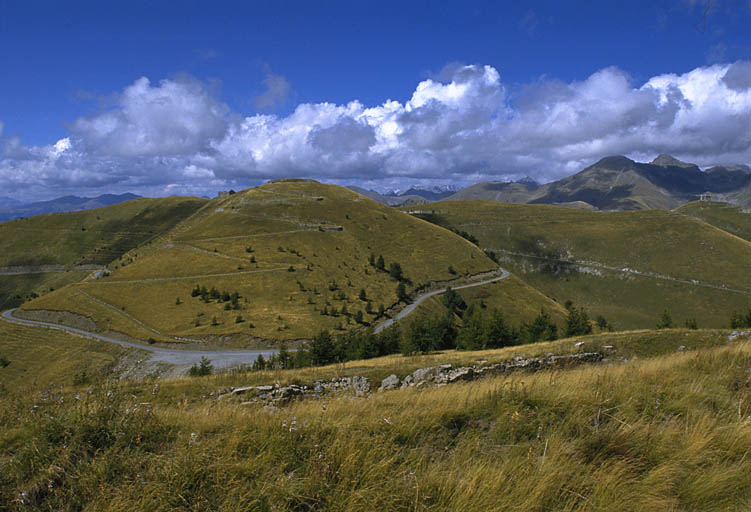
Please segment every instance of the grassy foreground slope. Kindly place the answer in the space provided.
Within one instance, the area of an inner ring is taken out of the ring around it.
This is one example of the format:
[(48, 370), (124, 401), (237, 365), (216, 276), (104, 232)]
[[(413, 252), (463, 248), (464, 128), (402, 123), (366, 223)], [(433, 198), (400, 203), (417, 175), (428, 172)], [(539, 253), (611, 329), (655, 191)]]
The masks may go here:
[(0, 394), (13, 393), (25, 390), (69, 387), (77, 379), (87, 381), (109, 377), (118, 362), (129, 351), (119, 346), (72, 335), (61, 331), (21, 326), (0, 320), (0, 357), (7, 361), (7, 366), (0, 368)]
[(687, 204), (675, 210), (679, 213), (696, 218), (746, 240), (751, 242), (751, 211), (750, 209), (727, 203), (698, 201)]
[(425, 217), (435, 222), (470, 233), (478, 239), (481, 247), (494, 251), (515, 271), (534, 287), (561, 302), (571, 299), (597, 314), (602, 314), (614, 321), (619, 328), (642, 328), (654, 326), (663, 310), (668, 308), (678, 321), (695, 317), (701, 325), (717, 327), (726, 326), (732, 311), (747, 308), (751, 300), (751, 277), (746, 270), (751, 257), (751, 243), (706, 223), (678, 213), (655, 210), (624, 212), (594, 212), (543, 205), (520, 205), (483, 201), (434, 203), (430, 206), (436, 213)]
[[(0, 223), (0, 308), (16, 307), (32, 294), (41, 295), (71, 282), (83, 279), (90, 270), (90, 265), (106, 265), (130, 250), (162, 234), (199, 209), (207, 200), (199, 198), (181, 197), (153, 199), (143, 198), (97, 209), (75, 212), (43, 215)], [(9, 272), (27, 272), (21, 274)]]
[[(246, 338), (291, 339), (311, 336), (321, 329), (347, 329), (358, 327), (354, 315), (362, 313), (362, 325), (373, 324), (380, 306), (387, 309), (397, 302), (397, 280), (388, 273), (392, 265), (399, 264), (407, 292), (434, 282), (495, 270), (498, 266), (472, 244), (449, 231), (380, 204), (344, 188), (307, 181), (281, 181), (250, 189), (212, 202), (163, 237), (131, 251), (109, 266), (111, 275), (66, 287), (24, 305), (25, 309), (67, 310), (93, 317), (100, 327), (117, 329), (142, 339), (145, 327), (158, 340), (161, 336), (208, 337), (216, 342), (216, 337), (239, 333)], [(216, 290), (220, 296), (204, 299), (191, 293), (196, 287)], [(94, 308), (107, 308), (105, 313), (91, 314)], [(382, 256), (384, 271), (376, 268)]]
[[(12, 392), (0, 400), (0, 501), (11, 509), (196, 510), (747, 510), (751, 505), (751, 393), (747, 372), (751, 365), (751, 345), (747, 339), (728, 343), (727, 333), (678, 331), (603, 335), (584, 343), (606, 343), (634, 351), (628, 363), (604, 364), (532, 374), (521, 373), (435, 388), (394, 391), (357, 399), (347, 395), (296, 403), (276, 410), (208, 398), (209, 391), (258, 379), (298, 382), (348, 372), (363, 374), (357, 364), (390, 371), (397, 359), (421, 366), (445, 362), (453, 357), (389, 358), (326, 368), (166, 381), (158, 389), (148, 382), (54, 390)], [(498, 357), (563, 346), (574, 348), (572, 339), (547, 344), (494, 351)], [(463, 360), (494, 359), (490, 353), (456, 355)], [(678, 342), (689, 348), (676, 353)]]

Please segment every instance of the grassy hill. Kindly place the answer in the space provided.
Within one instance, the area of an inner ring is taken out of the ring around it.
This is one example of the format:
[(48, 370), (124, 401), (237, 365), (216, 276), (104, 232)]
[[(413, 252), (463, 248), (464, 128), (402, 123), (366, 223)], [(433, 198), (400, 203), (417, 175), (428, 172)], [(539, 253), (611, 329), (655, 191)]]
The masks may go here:
[[(344, 330), (358, 327), (353, 315), (362, 311), (364, 326), (373, 322), (381, 305), (387, 309), (397, 302), (397, 280), (388, 274), (392, 264), (400, 264), (407, 292), (438, 281), (446, 281), (495, 269), (497, 265), (472, 244), (449, 231), (380, 204), (347, 189), (308, 181), (287, 180), (273, 183), (214, 200), (166, 234), (123, 255), (109, 266), (110, 276), (87, 280), (55, 291), (24, 305), (27, 310), (66, 310), (92, 317), (101, 329), (116, 329), (141, 339), (148, 337), (169, 340), (172, 335), (232, 345), (248, 345), (254, 338), (293, 339), (310, 337), (322, 328)], [(204, 299), (191, 293), (196, 287), (215, 288), (219, 296)], [(382, 256), (385, 271), (371, 264), (371, 256), (376, 264)]]
[[(458, 290), (457, 292), (465, 302), (468, 308), (473, 308), (477, 311), (492, 312), (499, 309), (512, 326), (518, 327), (524, 322), (531, 322), (543, 310), (551, 316), (551, 320), (558, 326), (561, 333), (568, 313), (562, 304), (551, 299), (516, 276), (512, 275), (505, 280), (481, 286)], [(443, 295), (438, 295), (430, 298), (421, 303), (412, 315), (404, 318), (400, 325), (403, 333), (411, 323), (421, 317), (425, 317), (433, 319), (443, 317), (448, 311), (443, 302)], [(454, 319), (457, 325), (463, 325), (463, 320), (459, 315), (455, 315)]]
[(169, 230), (179, 222), (192, 214), (208, 201), (204, 199), (187, 197), (156, 198), (142, 198), (102, 208), (77, 212), (42, 215), (0, 223), (0, 240), (3, 249), (0, 253), (0, 267), (51, 265), (63, 265), (68, 266), (86, 264), (106, 265), (131, 249)]
[(573, 340), (481, 352), (435, 354), (416, 358), (392, 357), (315, 369), (235, 374), (173, 381), (113, 383), (47, 388), (29, 387), (4, 393), (0, 405), (0, 501), (16, 508), (124, 510), (184, 509), (189, 510), (609, 510), (617, 503), (620, 510), (746, 510), (751, 504), (751, 425), (751, 397), (748, 386), (751, 346), (747, 338), (728, 342), (728, 331), (672, 331), (607, 334), (583, 339), (586, 347), (612, 346), (629, 361), (613, 358), (610, 363), (569, 369), (490, 377), (477, 381), (423, 389), (411, 388), (356, 398), (349, 394), (299, 402), (273, 409), (215, 398), (211, 393), (234, 386), (277, 381), (304, 383), (340, 375), (369, 375), (375, 380), (392, 372), (402, 376), (416, 368), (445, 363), (505, 360), (518, 355), (574, 350)]
[(678, 323), (692, 317), (705, 326), (726, 326), (733, 310), (746, 309), (751, 301), (751, 276), (744, 270), (751, 259), (751, 246), (748, 242), (704, 222), (678, 213), (655, 210), (624, 212), (594, 212), (543, 205), (516, 205), (485, 201), (468, 202), (438, 202), (430, 206), (437, 213), (425, 217), (437, 223), (470, 233), (478, 239), (481, 247), (494, 251), (507, 262), (509, 268), (537, 289), (561, 302), (571, 300), (586, 307), (593, 314), (601, 314), (615, 322), (619, 328), (641, 328), (654, 326), (663, 310), (669, 308)]
[(743, 207), (727, 203), (720, 202), (698, 201), (684, 205), (675, 211), (679, 213), (696, 218), (746, 240), (751, 242), (751, 210)]
[(20, 304), (32, 294), (40, 295), (83, 278), (91, 272), (93, 266), (104, 266), (128, 251), (162, 234), (199, 209), (208, 200), (197, 198), (174, 197), (155, 199), (143, 198), (97, 209), (75, 212), (43, 215), (0, 223), (0, 308), (14, 307)]

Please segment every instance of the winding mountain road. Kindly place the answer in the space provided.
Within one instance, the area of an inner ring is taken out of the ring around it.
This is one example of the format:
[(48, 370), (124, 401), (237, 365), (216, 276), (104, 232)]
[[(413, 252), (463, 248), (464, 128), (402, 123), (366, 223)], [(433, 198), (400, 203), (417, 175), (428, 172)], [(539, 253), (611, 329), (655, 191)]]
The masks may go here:
[[(411, 303), (396, 315), (375, 328), (373, 332), (377, 333), (388, 327), (397, 321), (400, 320), (415, 310), (420, 303), (429, 298), (446, 292), (448, 288), (445, 288), (436, 290), (420, 295)], [(491, 283), (505, 279), (511, 274), (507, 271), (499, 266), (498, 271), (500, 275), (495, 277), (476, 282), (456, 286), (450, 288), (456, 290), (479, 286)]]
[(274, 350), (190, 350), (170, 349), (155, 347), (128, 342), (104, 335), (68, 326), (47, 322), (17, 318), (13, 314), (17, 309), (13, 309), (2, 312), (2, 317), (5, 321), (21, 325), (61, 330), (77, 335), (116, 344), (128, 348), (140, 349), (151, 353), (150, 362), (162, 362), (175, 365), (191, 365), (199, 362), (203, 356), (207, 358), (212, 362), (215, 369), (221, 369), (239, 365), (252, 363), (260, 354), (267, 358), (278, 351)]
[[(216, 350), (170, 349), (138, 344), (117, 339), (109, 336), (51, 322), (23, 319), (13, 316), (17, 308), (4, 311), (0, 316), (5, 321), (20, 325), (60, 330), (73, 334), (148, 352), (151, 354), (150, 362), (161, 362), (174, 365), (189, 365), (196, 364), (204, 357), (210, 360), (215, 369), (224, 369), (243, 364), (251, 364), (260, 354), (269, 359), (277, 350)], [(376, 333), (400, 320), (415, 310), (420, 303), (429, 298), (446, 292), (447, 288), (422, 293), (411, 303), (396, 315), (375, 328)], [(456, 286), (451, 289), (458, 290), (488, 284), (505, 279), (509, 276), (509, 272), (499, 266), (498, 271), (500, 275), (479, 281)]]

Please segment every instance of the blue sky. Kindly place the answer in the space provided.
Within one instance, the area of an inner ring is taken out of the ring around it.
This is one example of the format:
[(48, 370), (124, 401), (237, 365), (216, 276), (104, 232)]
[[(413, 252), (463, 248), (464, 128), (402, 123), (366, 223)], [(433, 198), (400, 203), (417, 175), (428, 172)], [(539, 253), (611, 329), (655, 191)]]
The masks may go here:
[(528, 174), (543, 182), (570, 174), (608, 154), (619, 153), (642, 159), (667, 151), (702, 164), (751, 162), (751, 0), (724, 0), (705, 1), (619, 2), (324, 2), (45, 2), (0, 0), (0, 171), (0, 194), (29, 199), (76, 191), (88, 193), (131, 191), (144, 194), (211, 193), (218, 189), (251, 185), (279, 176), (301, 176), (384, 189), (417, 184), (466, 184), (487, 179), (515, 179)]

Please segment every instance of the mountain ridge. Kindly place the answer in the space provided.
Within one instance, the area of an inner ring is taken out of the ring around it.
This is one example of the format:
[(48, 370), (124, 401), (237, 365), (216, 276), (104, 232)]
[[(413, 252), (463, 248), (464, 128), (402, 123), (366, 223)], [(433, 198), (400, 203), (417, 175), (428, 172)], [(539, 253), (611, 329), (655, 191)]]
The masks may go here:
[(0, 222), (3, 222), (24, 217), (28, 217), (50, 213), (61, 213), (93, 209), (112, 205), (126, 201), (140, 198), (141, 196), (129, 193), (121, 194), (104, 194), (93, 197), (81, 197), (73, 195), (62, 196), (51, 200), (27, 203), (4, 197), (0, 198)]
[(541, 185), (521, 182), (483, 182), (472, 185), (447, 198), (446, 200), (466, 200), (479, 199), (528, 204), (579, 205), (583, 203), (600, 210), (636, 210), (653, 208), (671, 210), (697, 199), (706, 193), (727, 195), (726, 199), (742, 205), (751, 205), (751, 171), (745, 165), (725, 166), (714, 166), (703, 172), (697, 165), (681, 161), (669, 155), (661, 154), (648, 163), (637, 162), (621, 155), (607, 156), (571, 176)]

